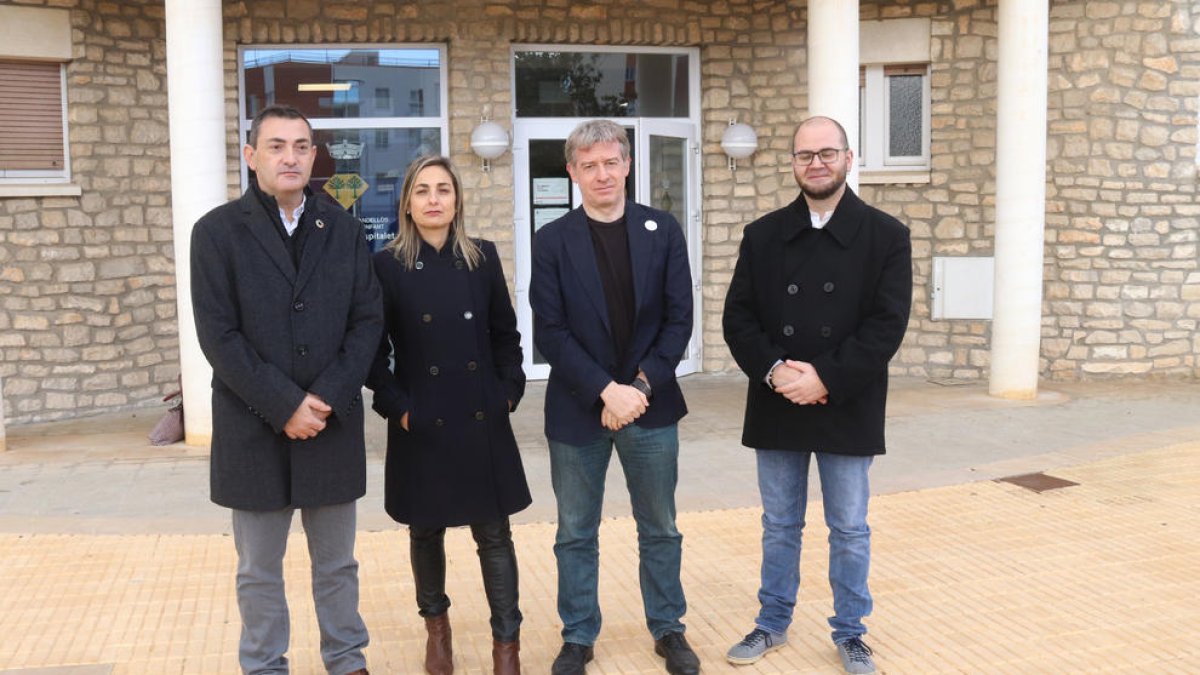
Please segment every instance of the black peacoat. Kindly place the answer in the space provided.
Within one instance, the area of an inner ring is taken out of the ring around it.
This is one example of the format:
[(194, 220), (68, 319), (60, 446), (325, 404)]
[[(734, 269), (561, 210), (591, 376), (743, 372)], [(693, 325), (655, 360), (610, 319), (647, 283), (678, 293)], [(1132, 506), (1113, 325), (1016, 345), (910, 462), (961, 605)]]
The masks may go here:
[[(912, 292), (911, 242), (908, 229), (894, 218), (864, 203), (848, 187), (825, 228), (812, 229), (809, 209), (804, 197), (746, 226), (736, 267), (726, 298), (723, 319), (724, 337), (737, 363), (749, 378), (742, 443), (753, 448), (811, 451), (863, 456), (883, 453), (888, 362), (900, 346), (908, 321)], [(812, 363), (829, 393), (827, 405), (796, 406), (768, 387), (763, 380), (772, 366), (784, 358)]]
[[(485, 258), (473, 271), (453, 253), (453, 241), (447, 241), (440, 252), (423, 242), (415, 269), (407, 269), (388, 249), (375, 254), (374, 265), (383, 290), (386, 328), (367, 384), (374, 392), (374, 410), (389, 420), (385, 483), (385, 509), (398, 522), (425, 527), (455, 526), (497, 520), (521, 510), (532, 502), (509, 417), (524, 393), (525, 380), (517, 321), (495, 245), (486, 240), (476, 240)], [(406, 412), (409, 416), (407, 432), (399, 423)]]
[[(365, 494), (365, 452), (361, 390), (383, 329), (381, 302), (361, 224), (337, 204), (308, 194), (303, 217), (308, 231), (298, 267), (292, 260), (270, 215), (251, 188), (239, 199), (214, 209), (194, 225), (191, 241), (191, 280), (194, 314), (200, 346), (213, 368), (211, 475), (211, 499), (219, 505), (242, 510), (264, 510), (337, 504), (352, 501)], [(289, 440), (281, 431), (309, 391), (333, 407), (325, 429), (310, 440)]]

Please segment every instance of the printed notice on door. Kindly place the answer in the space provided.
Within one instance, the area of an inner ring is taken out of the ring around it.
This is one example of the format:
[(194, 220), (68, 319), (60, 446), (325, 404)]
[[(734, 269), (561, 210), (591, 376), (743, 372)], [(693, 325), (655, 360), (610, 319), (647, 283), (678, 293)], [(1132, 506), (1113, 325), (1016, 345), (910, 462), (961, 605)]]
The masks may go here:
[(543, 207), (534, 209), (533, 221), (535, 233), (548, 223), (568, 213), (569, 209), (562, 207)]
[(532, 198), (534, 206), (555, 206), (560, 205), (569, 206), (570, 184), (569, 178), (534, 178), (532, 182), (533, 192)]

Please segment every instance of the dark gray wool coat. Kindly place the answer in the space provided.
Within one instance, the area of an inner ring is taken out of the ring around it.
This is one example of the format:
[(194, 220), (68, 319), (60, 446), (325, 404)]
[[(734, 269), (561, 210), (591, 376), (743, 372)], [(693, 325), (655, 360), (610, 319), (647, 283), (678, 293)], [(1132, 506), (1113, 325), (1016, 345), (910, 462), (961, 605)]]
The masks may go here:
[[(338, 205), (309, 193), (302, 218), (308, 230), (297, 270), (266, 208), (250, 188), (242, 197), (210, 211), (194, 226), (191, 243), (192, 298), (197, 332), (202, 350), (213, 368), (213, 434), (211, 456), (211, 499), (219, 505), (242, 510), (264, 510), (337, 504), (354, 500), (365, 494), (365, 450), (361, 391), (383, 327), (381, 302), (361, 224)], [(281, 432), (308, 392), (317, 395), (334, 409), (325, 429), (311, 440), (292, 441)]]

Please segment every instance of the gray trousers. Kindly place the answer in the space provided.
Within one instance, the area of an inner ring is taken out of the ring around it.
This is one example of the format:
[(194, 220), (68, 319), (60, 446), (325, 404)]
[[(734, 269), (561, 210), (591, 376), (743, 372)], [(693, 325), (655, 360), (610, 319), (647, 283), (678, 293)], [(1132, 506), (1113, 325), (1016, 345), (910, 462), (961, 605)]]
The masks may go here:
[[(294, 508), (266, 512), (232, 510), (232, 523), (238, 562), (236, 591), (242, 623), (239, 658), (243, 672), (249, 675), (288, 673), (287, 653), (290, 637), (289, 615), (283, 580), (283, 561)], [(359, 613), (358, 564), (354, 557), (356, 529), (356, 501), (344, 504), (300, 509), (311, 560), (312, 587), (321, 639), (321, 655), (327, 671), (333, 675), (342, 675), (366, 667), (362, 650), (368, 645), (368, 632)]]

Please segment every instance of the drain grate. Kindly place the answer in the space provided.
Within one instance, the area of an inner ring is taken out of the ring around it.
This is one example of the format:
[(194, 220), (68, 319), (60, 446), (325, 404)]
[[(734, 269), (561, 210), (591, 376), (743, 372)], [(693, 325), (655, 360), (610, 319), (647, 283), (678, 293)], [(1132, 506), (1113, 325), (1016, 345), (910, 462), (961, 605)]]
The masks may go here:
[(1038, 472), (1005, 477), (996, 479), (997, 482), (1007, 482), (1039, 493), (1056, 489), (1079, 485), (1075, 482)]

